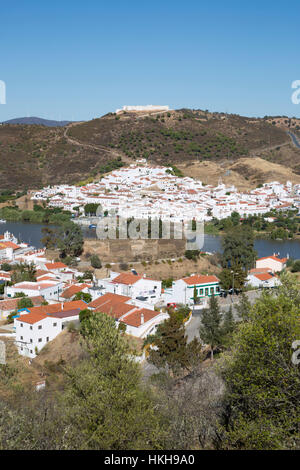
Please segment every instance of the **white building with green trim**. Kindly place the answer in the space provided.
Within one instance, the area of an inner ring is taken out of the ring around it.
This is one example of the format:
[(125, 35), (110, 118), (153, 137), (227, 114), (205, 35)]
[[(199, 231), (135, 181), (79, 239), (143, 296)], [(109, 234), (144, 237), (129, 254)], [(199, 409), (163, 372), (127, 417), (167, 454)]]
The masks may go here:
[(174, 281), (171, 288), (165, 289), (164, 295), (164, 299), (166, 303), (177, 303), (190, 305), (194, 304), (194, 290), (196, 287), (197, 297), (201, 303), (205, 304), (207, 299), (213, 295), (217, 296), (220, 295), (220, 287), (219, 280), (216, 276), (212, 275), (194, 275), (175, 281)]

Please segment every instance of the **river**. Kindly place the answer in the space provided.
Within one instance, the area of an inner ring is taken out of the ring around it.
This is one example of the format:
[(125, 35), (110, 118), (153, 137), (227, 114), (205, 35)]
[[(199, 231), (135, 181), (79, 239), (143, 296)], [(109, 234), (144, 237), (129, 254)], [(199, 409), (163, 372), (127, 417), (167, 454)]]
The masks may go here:
[[(285, 241), (275, 240), (259, 239), (255, 239), (254, 246), (258, 254), (258, 257), (262, 257), (271, 255), (275, 253), (281, 255), (279, 256), (284, 257), (288, 256), (295, 259), (300, 259), (300, 240), (291, 240)], [(202, 249), (203, 251), (214, 252), (221, 252), (222, 250), (221, 244), (222, 236), (217, 236), (205, 234), (205, 238), (204, 245)]]
[[(286, 257), (288, 254), (291, 258), (300, 259), (300, 240), (291, 240), (285, 241), (273, 240), (255, 239), (255, 248), (257, 251), (259, 257), (267, 256), (277, 252), (282, 257)], [(42, 236), (42, 228), (46, 226), (42, 224), (35, 224), (19, 222), (7, 222), (0, 225), (0, 234), (3, 234), (7, 230), (15, 235), (19, 240), (30, 244), (38, 248), (42, 248), (41, 240)], [(222, 252), (221, 242), (222, 238), (223, 237), (206, 234), (204, 244), (202, 250), (210, 252)], [(84, 237), (94, 239), (96, 238), (96, 229), (83, 228)], [(47, 226), (51, 228), (56, 226)]]
[[(42, 248), (41, 238), (43, 237), (42, 228), (48, 225), (42, 224), (29, 223), (19, 222), (7, 222), (5, 223), (0, 223), (0, 234), (2, 234), (6, 231), (10, 232), (21, 242), (29, 243), (28, 244), (37, 248)], [(55, 228), (57, 226), (47, 226)]]

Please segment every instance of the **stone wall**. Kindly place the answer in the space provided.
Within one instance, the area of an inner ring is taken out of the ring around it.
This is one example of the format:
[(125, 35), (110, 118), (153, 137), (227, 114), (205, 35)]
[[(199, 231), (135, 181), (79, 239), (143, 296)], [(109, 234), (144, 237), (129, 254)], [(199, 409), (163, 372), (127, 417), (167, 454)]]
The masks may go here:
[(84, 246), (84, 254), (97, 254), (103, 262), (121, 262), (144, 261), (151, 261), (161, 259), (177, 258), (184, 254), (186, 247), (186, 241), (170, 239), (166, 240), (161, 239), (159, 240), (146, 239), (140, 240), (90, 240), (86, 239)]

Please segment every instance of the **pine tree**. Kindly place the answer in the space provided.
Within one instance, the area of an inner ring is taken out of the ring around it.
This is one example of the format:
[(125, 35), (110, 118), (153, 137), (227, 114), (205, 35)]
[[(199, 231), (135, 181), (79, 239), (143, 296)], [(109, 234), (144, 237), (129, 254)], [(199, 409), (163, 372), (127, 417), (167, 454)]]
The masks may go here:
[(200, 339), (206, 344), (210, 345), (211, 353), (211, 358), (213, 361), (213, 354), (215, 347), (220, 345), (222, 341), (222, 326), (221, 328), (222, 317), (220, 312), (220, 308), (216, 297), (212, 295), (209, 300), (209, 307), (203, 311), (201, 321), (201, 325), (199, 329)]
[(223, 345), (225, 346), (229, 345), (230, 338), (235, 329), (235, 322), (232, 309), (232, 308), (231, 304), (229, 308), (226, 312), (224, 316), (224, 319), (222, 327), (223, 333)]
[(240, 297), (239, 301), (236, 305), (236, 309), (238, 316), (241, 321), (248, 321), (250, 315), (251, 309), (252, 308), (251, 305), (250, 301), (248, 299), (247, 295), (243, 292)]
[(224, 269), (230, 266), (234, 266), (236, 260), (240, 260), (239, 261), (240, 266), (246, 270), (246, 271), (252, 267), (255, 261), (256, 257), (256, 252), (254, 249), (254, 237), (252, 228), (248, 226), (238, 226), (229, 230), (225, 235), (222, 241), (223, 252), (222, 257), (222, 262)]
[(247, 322), (241, 323), (232, 338), (233, 348), (223, 356), (223, 371), (222, 375), (226, 386), (226, 402), (225, 433), (224, 438), (225, 448), (234, 449), (254, 449), (258, 450), (281, 449), (299, 449), (300, 437), (299, 427), (300, 405), (299, 393), (300, 385), (299, 365), (294, 364), (292, 360), (292, 344), (300, 338), (300, 324), (299, 320), (300, 308), (296, 297), (294, 298), (294, 287), (299, 289), (296, 283), (293, 287), (290, 282), (279, 288), (275, 295), (268, 295), (264, 293), (256, 302), (252, 308)]
[(117, 450), (162, 448), (163, 443), (164, 427), (159, 414), (155, 409), (150, 392), (142, 387), (140, 366), (134, 361), (128, 342), (115, 326), (115, 321), (107, 315), (100, 313), (85, 320), (81, 325), (84, 332), (83, 343), (87, 358), (82, 360), (77, 366), (66, 368), (67, 380), (62, 400), (63, 418), (67, 431), (64, 438), (67, 447), (75, 449), (82, 449), (99, 450), (104, 449)]
[(158, 326), (157, 332), (147, 341), (156, 346), (150, 350), (149, 356), (148, 360), (158, 368), (162, 368), (167, 366), (174, 376), (178, 375), (184, 368), (188, 370), (195, 365), (197, 355), (199, 355), (199, 361), (201, 347), (199, 341), (195, 341), (188, 344), (184, 326), (182, 322), (175, 313), (170, 313), (170, 318)]

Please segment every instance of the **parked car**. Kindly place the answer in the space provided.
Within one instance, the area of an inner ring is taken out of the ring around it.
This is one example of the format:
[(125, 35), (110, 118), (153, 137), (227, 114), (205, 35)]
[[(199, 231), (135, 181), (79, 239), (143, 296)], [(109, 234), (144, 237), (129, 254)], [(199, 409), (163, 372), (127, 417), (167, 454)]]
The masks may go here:
[(220, 297), (222, 297), (226, 298), (228, 294), (226, 290), (220, 290)]

